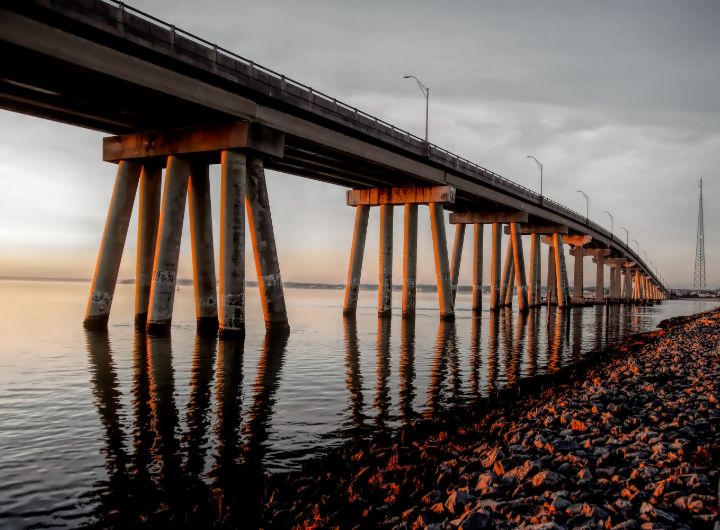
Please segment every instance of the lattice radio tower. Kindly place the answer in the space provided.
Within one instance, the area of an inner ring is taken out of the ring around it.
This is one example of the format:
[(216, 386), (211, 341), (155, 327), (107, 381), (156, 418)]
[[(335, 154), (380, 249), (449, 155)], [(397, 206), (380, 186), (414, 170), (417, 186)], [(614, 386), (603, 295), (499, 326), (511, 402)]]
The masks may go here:
[(697, 230), (695, 263), (693, 285), (693, 290), (706, 290), (706, 284), (705, 261), (704, 236), (703, 209), (702, 190), (702, 179), (700, 179), (699, 186), (700, 190), (699, 201), (698, 224)]

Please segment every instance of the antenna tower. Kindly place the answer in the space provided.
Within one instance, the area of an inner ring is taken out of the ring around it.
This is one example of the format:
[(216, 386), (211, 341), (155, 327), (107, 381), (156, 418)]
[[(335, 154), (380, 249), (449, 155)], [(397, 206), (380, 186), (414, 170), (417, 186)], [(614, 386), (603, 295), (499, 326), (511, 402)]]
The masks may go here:
[(702, 179), (700, 179), (699, 186), (700, 190), (699, 201), (698, 222), (696, 242), (696, 249), (694, 273), (693, 286), (693, 290), (706, 290), (705, 260), (704, 237), (703, 206), (702, 193)]

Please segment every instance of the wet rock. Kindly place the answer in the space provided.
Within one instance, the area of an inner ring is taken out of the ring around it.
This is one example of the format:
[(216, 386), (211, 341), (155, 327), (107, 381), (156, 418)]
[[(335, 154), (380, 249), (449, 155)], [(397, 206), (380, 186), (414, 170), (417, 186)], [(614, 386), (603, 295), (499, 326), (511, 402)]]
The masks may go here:
[(532, 484), (535, 488), (550, 489), (562, 484), (567, 479), (562, 475), (552, 471), (545, 470), (539, 472), (532, 477)]
[(465, 510), (465, 506), (469, 504), (475, 500), (475, 497), (466, 491), (460, 490), (454, 490), (448, 497), (445, 503), (445, 507), (448, 512), (455, 515), (462, 514)]
[(490, 524), (491, 518), (489, 513), (483, 510), (472, 510), (464, 515), (460, 522), (459, 529), (462, 530), (482, 530), (490, 528)]

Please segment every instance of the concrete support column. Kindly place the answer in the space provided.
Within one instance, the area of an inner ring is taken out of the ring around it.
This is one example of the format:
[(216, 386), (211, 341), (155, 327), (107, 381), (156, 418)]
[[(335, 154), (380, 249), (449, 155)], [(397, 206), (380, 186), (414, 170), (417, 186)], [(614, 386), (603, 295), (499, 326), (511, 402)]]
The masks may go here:
[(404, 248), (403, 271), (402, 314), (403, 317), (411, 317), (415, 315), (416, 299), (417, 248), (417, 234), (418, 204), (405, 204), (404, 219)]
[(136, 262), (135, 297), (135, 322), (137, 326), (145, 327), (147, 320), (151, 282), (159, 217), (162, 186), (162, 167), (158, 166), (144, 165), (140, 175), (138, 205), (138, 228)]
[(574, 278), (572, 298), (572, 305), (584, 305), (584, 294), (583, 290), (584, 286), (583, 269), (583, 259), (585, 252), (583, 246), (577, 244), (574, 248)]
[(220, 336), (229, 338), (244, 335), (245, 327), (245, 198), (247, 186), (246, 159), (245, 154), (235, 151), (227, 150), (222, 152), (221, 157), (220, 238), (219, 318)]
[(531, 234), (531, 244), (530, 267), (528, 285), (529, 285), (528, 304), (531, 307), (539, 305), (540, 301), (540, 234)]
[[(508, 274), (507, 282), (505, 284), (503, 306), (512, 306), (512, 299), (514, 291), (514, 279), (515, 275), (514, 258), (512, 258), (512, 251), (511, 253), (511, 260), (507, 269), (506, 270)], [(509, 240), (508, 245), (511, 246), (511, 242)]]
[(442, 204), (438, 203), (429, 203), (431, 225), (436, 271), (436, 275), (441, 319), (446, 320), (454, 320), (454, 315), (448, 259), (444, 217)]
[(622, 295), (622, 297), (625, 303), (628, 303), (632, 301), (632, 270), (628, 268), (624, 268), (623, 271), (625, 275), (624, 288)]
[(197, 326), (199, 331), (215, 332), (218, 327), (217, 294), (216, 285), (210, 194), (209, 171), (207, 164), (195, 163), (190, 166), (190, 176), (188, 190), (189, 216), (192, 247), (193, 278), (196, 310)]
[(618, 289), (616, 278), (616, 269), (619, 267), (616, 265), (611, 265), (610, 268), (609, 280), (610, 278), (609, 287), (609, 297), (612, 302), (616, 302), (619, 297), (617, 293)]
[(459, 278), (459, 273), (464, 240), (465, 232), (465, 224), (455, 224), (455, 234), (451, 262), (451, 284), (453, 307), (455, 303)]
[(502, 225), (499, 223), (492, 223), (491, 255), (491, 268), (490, 311), (498, 311), (500, 307), (500, 284), (501, 248), (501, 241)]
[(631, 297), (634, 302), (637, 302), (639, 298), (639, 273), (636, 269), (632, 271), (633, 278), (632, 295)]
[(346, 315), (354, 315), (356, 311), (359, 291), (362, 266), (370, 207), (366, 205), (361, 205), (356, 207), (356, 215), (346, 285), (345, 297), (343, 307), (343, 313)]
[(525, 267), (520, 227), (517, 223), (510, 224), (511, 233), (511, 237), (514, 259), (515, 276), (517, 289), (518, 307), (521, 312), (528, 311), (528, 295), (526, 282)]
[(181, 239), (190, 170), (189, 161), (170, 155), (167, 162), (166, 174), (163, 192), (150, 296), (150, 304), (147, 322), (147, 332), (153, 334), (159, 334), (168, 333), (171, 324)]
[(107, 325), (126, 237), (139, 180), (141, 168), (139, 164), (123, 161), (119, 163), (113, 192), (109, 207), (104, 230), (92, 283), (84, 321), (84, 326), (89, 329), (104, 329)]
[(622, 265), (619, 263), (617, 263), (613, 270), (613, 273), (615, 277), (615, 282), (616, 302), (619, 303), (621, 302), (622, 294)]
[(278, 258), (275, 240), (268, 194), (262, 159), (254, 158), (249, 161), (247, 173), (246, 207), (248, 214), (248, 221), (254, 254), (254, 258), (266, 329), (284, 329), (288, 327), (288, 321)]
[(392, 264), (393, 242), (393, 206), (385, 204), (380, 206), (380, 228), (379, 251), (379, 264), (378, 269), (379, 273), (378, 286), (378, 317), (384, 318), (391, 316), (392, 302)]
[(595, 299), (595, 303), (604, 303), (605, 296), (604, 289), (604, 282), (605, 284), (604, 275), (604, 257), (599, 254), (596, 258), (597, 261), (596, 266), (596, 280)]
[(564, 279), (566, 273), (564, 256), (562, 235), (556, 232), (553, 236), (553, 243), (555, 258), (555, 271), (557, 290), (557, 299), (559, 307), (564, 308), (568, 305), (566, 285)]
[(565, 305), (569, 306), (571, 302), (570, 298), (570, 294), (566, 262), (564, 249), (561, 245), (560, 252), (556, 254), (556, 260), (558, 260), (559, 265), (561, 273), (560, 277), (562, 282), (563, 287), (563, 291), (565, 299)]
[(483, 294), (482, 290), (483, 276), (483, 238), (484, 224), (475, 223), (474, 226), (474, 232), (473, 247), (474, 251), (473, 262), (473, 292), (472, 307), (473, 311), (478, 312), (482, 310), (482, 298)]
[(510, 239), (507, 244), (500, 288), (500, 295), (501, 299), (500, 302), (503, 307), (511, 304), (511, 294), (508, 296), (508, 289), (512, 289), (512, 277), (514, 270), (513, 271), (514, 264), (512, 242)]
[(555, 250), (554, 246), (550, 245), (548, 247), (548, 259), (546, 292), (547, 299), (550, 304), (556, 304), (558, 299), (557, 296), (557, 283), (556, 270), (557, 268), (555, 256)]

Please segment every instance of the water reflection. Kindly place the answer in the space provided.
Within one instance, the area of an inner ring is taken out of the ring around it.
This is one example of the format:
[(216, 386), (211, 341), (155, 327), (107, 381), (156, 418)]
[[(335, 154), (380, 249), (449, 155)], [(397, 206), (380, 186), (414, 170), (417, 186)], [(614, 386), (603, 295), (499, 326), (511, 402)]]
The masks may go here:
[[(133, 421), (132, 450), (125, 449), (120, 391), (109, 338), (106, 332), (87, 332), (86, 337), (95, 405), (104, 429), (107, 481), (99, 485), (98, 518), (110, 527), (140, 524), (186, 526), (211, 519), (235, 526), (241, 520), (252, 527), (257, 518), (262, 493), (263, 461), (266, 455), (269, 426), (275, 402), (288, 340), (288, 333), (267, 334), (261, 348), (251, 404), (245, 414), (246, 421), (241, 433), (242, 415), (243, 341), (222, 341), (218, 344), (217, 338), (196, 336), (194, 344), (189, 397), (185, 416), (186, 430), (181, 435), (174, 377), (171, 339), (145, 336), (143, 330), (135, 330), (131, 394)], [(212, 468), (206, 477), (212, 404), (212, 382), (217, 373), (215, 389), (217, 419), (215, 423), (216, 452)]]
[(346, 385), (350, 396), (349, 403), (349, 414), (350, 424), (353, 430), (363, 430), (365, 419), (363, 393), (363, 381), (360, 366), (360, 351), (357, 327), (357, 321), (353, 318), (347, 317), (343, 319), (345, 351)]
[[(86, 338), (94, 400), (103, 430), (107, 480), (98, 485), (98, 515), (110, 525), (137, 525), (144, 521), (160, 526), (179, 521), (189, 526), (211, 520), (230, 527), (255, 525), (262, 502), (264, 478), (279, 393), (284, 381), (283, 371), (290, 338), (289, 333), (268, 333), (260, 346), (255, 376), (247, 374), (245, 341), (228, 341), (199, 335), (194, 337), (186, 406), (177, 396), (185, 394), (175, 381), (172, 338), (148, 337), (139, 329), (133, 338), (129, 412), (125, 412), (109, 334), (87, 332)], [(554, 371), (581, 358), (586, 350), (617, 341), (621, 336), (643, 324), (638, 309), (598, 306), (592, 309), (537, 308), (527, 313), (515, 313), (510, 308), (454, 322), (438, 321), (433, 347), (417, 339), (429, 335), (414, 319), (381, 319), (372, 322), (368, 340), (361, 339), (356, 318), (343, 319), (344, 351), (344, 405), (340, 427), (330, 438), (347, 438), (386, 431), (414, 421), (417, 417), (436, 418), (456, 406), (466, 406), (526, 377)], [(397, 374), (391, 369), (394, 352), (391, 326), (399, 324)], [(375, 375), (363, 378), (362, 366), (373, 366)], [(123, 519), (121, 514), (134, 514), (135, 519)]]
[(413, 409), (413, 404), (415, 397), (415, 387), (414, 383), (415, 377), (415, 318), (404, 318), (401, 320), (400, 371), (399, 408), (402, 419), (405, 423), (409, 423), (414, 416)]

